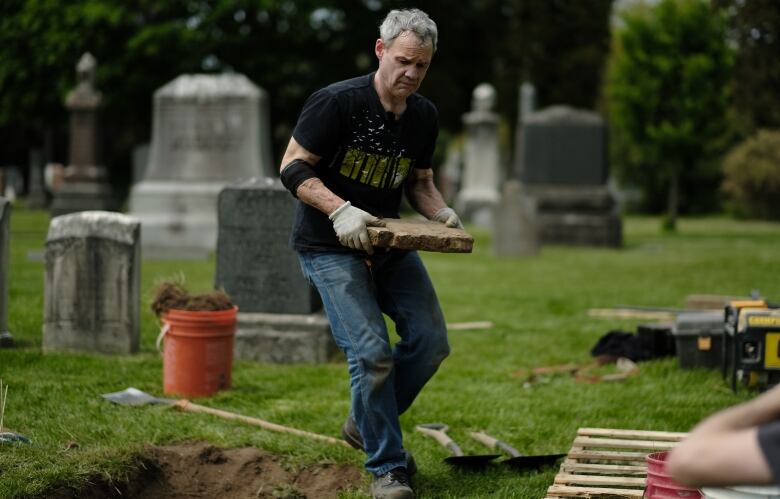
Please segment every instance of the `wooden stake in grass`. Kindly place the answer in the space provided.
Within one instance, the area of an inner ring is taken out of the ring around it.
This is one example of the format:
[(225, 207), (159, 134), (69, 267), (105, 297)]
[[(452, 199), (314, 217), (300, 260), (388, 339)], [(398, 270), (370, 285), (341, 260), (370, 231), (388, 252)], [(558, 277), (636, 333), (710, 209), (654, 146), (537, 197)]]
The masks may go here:
[(3, 421), (5, 408), (7, 397), (8, 385), (5, 386), (5, 390), (3, 390), (3, 384), (0, 378), (0, 433), (2, 433), (3, 425)]

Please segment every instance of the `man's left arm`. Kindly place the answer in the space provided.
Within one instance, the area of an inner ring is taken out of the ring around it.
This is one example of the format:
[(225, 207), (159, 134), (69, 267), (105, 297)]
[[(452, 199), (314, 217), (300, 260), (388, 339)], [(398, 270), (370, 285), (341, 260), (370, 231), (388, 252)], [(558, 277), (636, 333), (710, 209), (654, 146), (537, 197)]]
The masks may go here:
[(413, 208), (427, 218), (431, 220), (442, 222), (449, 227), (457, 227), (462, 229), (463, 227), (459, 217), (453, 209), (448, 207), (439, 191), (436, 187), (433, 180), (434, 176), (431, 168), (422, 169), (414, 168), (406, 184), (406, 194), (409, 201)]

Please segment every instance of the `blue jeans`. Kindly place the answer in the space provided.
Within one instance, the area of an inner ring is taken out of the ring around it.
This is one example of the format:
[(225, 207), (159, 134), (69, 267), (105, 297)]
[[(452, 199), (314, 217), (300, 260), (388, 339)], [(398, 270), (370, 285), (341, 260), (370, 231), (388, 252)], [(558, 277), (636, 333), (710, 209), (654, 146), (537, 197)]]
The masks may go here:
[[(365, 467), (372, 474), (381, 475), (399, 466), (406, 466), (406, 455), (403, 448), (399, 417), (409, 406), (449, 353), (446, 326), (432, 283), (417, 252), (390, 251), (371, 256), (350, 252), (300, 252), (299, 257), (304, 275), (319, 290), (335, 342), (346, 355), (350, 378), (352, 412), (364, 442), (367, 456)], [(383, 313), (394, 321), (400, 340), (391, 347)]]

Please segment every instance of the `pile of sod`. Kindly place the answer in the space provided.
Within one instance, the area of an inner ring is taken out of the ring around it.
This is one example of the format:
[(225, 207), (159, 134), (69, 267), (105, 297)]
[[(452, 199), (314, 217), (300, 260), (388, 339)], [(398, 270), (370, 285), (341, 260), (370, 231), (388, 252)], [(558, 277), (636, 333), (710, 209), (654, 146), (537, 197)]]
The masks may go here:
[[(567, 376), (550, 376), (530, 386), (512, 374), (523, 368), (590, 361), (589, 351), (600, 336), (613, 329), (633, 331), (641, 320), (589, 318), (587, 310), (625, 304), (658, 307), (681, 307), (687, 294), (743, 295), (757, 288), (766, 297), (780, 299), (779, 224), (737, 222), (723, 218), (682, 219), (677, 234), (662, 233), (657, 219), (628, 217), (624, 222), (625, 246), (621, 249), (545, 247), (537, 258), (497, 258), (492, 256), (489, 235), (476, 229), (475, 253), (468, 255), (423, 254), (448, 322), (493, 321), (492, 329), (450, 332), (452, 353), (402, 421), (406, 444), (414, 453), (421, 471), (414, 481), (421, 497), (542, 497), (555, 476), (555, 469), (520, 474), (498, 467), (482, 473), (458, 473), (441, 462), (447, 451), (413, 430), (417, 423), (442, 422), (451, 426), (450, 434), (469, 455), (486, 452), (468, 437), (468, 432), (483, 429), (528, 454), (567, 452), (578, 427), (685, 431), (705, 415), (753, 396), (745, 391), (733, 395), (717, 372), (702, 369), (682, 371), (674, 358), (642, 363), (640, 374), (621, 382), (582, 384)], [(99, 395), (132, 386), (162, 396), (162, 361), (153, 344), (160, 327), (149, 308), (152, 290), (158, 280), (182, 273), (191, 291), (207, 291), (213, 281), (214, 257), (207, 261), (145, 261), (142, 268), (142, 352), (131, 357), (78, 354), (40, 354), (43, 307), (43, 262), (28, 255), (43, 250), (49, 214), (15, 207), (12, 217), (9, 289), (9, 328), (18, 342), (15, 349), (0, 349), (0, 378), (10, 387), (3, 425), (32, 439), (31, 445), (0, 446), (0, 497), (15, 498), (35, 496), (65, 484), (78, 486), (94, 479), (122, 483), (148, 444), (160, 445), (189, 440), (205, 440), (222, 447), (256, 446), (284, 456), (291, 467), (326, 461), (361, 465), (358, 452), (202, 415), (180, 413), (161, 406), (125, 407), (104, 402)], [(196, 402), (335, 437), (348, 410), (348, 382), (345, 364), (288, 365), (236, 362), (233, 371), (233, 389)], [(349, 492), (344, 497), (366, 497), (363, 492)]]

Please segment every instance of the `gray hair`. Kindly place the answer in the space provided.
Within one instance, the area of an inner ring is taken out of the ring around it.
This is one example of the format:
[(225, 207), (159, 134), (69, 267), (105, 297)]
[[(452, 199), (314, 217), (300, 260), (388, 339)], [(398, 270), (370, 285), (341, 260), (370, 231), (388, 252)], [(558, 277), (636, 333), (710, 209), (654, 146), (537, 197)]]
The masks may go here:
[(389, 46), (398, 36), (405, 32), (412, 32), (421, 40), (422, 44), (432, 43), (433, 51), (436, 52), (438, 35), (436, 23), (424, 12), (418, 9), (410, 9), (406, 10), (394, 10), (390, 11), (382, 22), (379, 28), (380, 36), (384, 43)]

